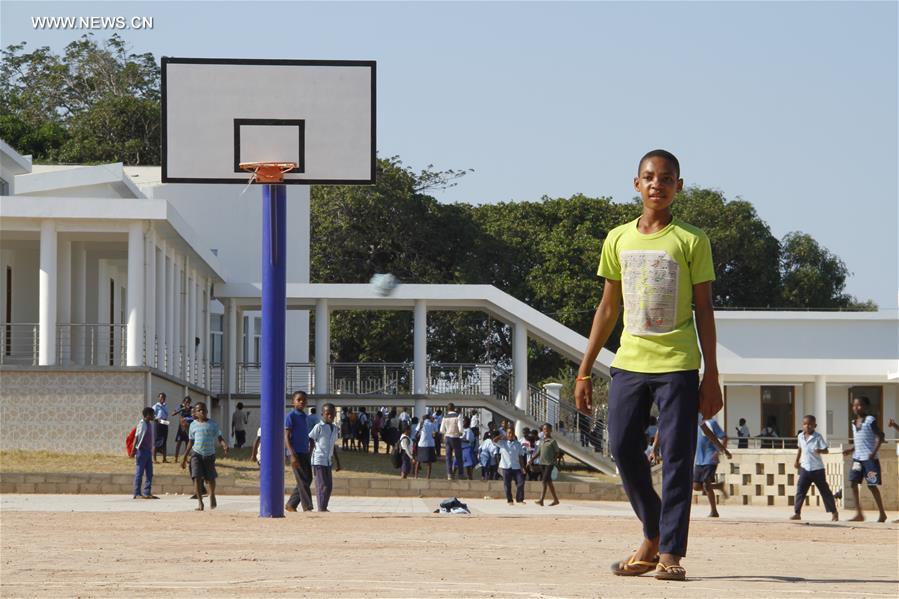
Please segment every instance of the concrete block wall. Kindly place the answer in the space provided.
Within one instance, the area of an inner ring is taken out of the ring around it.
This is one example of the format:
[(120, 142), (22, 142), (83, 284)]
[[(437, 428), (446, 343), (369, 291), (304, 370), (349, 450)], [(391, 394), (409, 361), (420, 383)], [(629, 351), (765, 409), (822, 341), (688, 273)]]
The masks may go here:
[[(432, 497), (436, 498), (459, 497), (505, 499), (502, 481), (460, 481), (388, 478), (343, 478), (338, 475), (333, 478), (334, 496), (413, 497)], [(129, 474), (33, 473), (5, 473), (0, 476), (0, 493), (118, 494), (129, 496), (132, 492), (133, 476)], [(558, 482), (554, 483), (560, 499), (627, 501), (621, 485), (593, 482)], [(182, 476), (158, 475), (153, 480), (153, 494), (193, 494), (192, 482), (186, 474)], [(217, 493), (224, 495), (258, 495), (258, 481), (220, 477), (217, 482)], [(541, 482), (526, 482), (526, 500), (539, 499)], [(290, 494), (292, 486), (288, 476), (285, 486), (285, 493)]]
[[(728, 501), (748, 505), (762, 505), (791, 507), (794, 501), (798, 472), (794, 467), (796, 450), (767, 449), (763, 450), (731, 450), (734, 458), (729, 460), (722, 455), (718, 470), (718, 478), (724, 482), (730, 497)], [(840, 453), (841, 447), (832, 447), (832, 453), (823, 456), (829, 486), (834, 493), (843, 490), (842, 508), (854, 508), (848, 476), (851, 460)], [(899, 463), (892, 444), (885, 444), (881, 452), (882, 483), (880, 490), (886, 510), (899, 510)], [(814, 484), (806, 498), (806, 505), (823, 507), (823, 500)], [(874, 509), (874, 501), (871, 493), (863, 487), (860, 492), (863, 509)], [(694, 492), (694, 504), (706, 501), (702, 493)]]

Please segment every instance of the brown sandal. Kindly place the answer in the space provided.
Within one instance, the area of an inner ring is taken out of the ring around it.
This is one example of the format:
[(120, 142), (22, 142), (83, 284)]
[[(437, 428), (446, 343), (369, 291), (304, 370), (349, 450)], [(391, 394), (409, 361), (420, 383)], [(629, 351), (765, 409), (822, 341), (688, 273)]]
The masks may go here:
[(639, 576), (649, 572), (655, 570), (659, 559), (657, 555), (651, 562), (635, 560), (633, 555), (626, 560), (617, 561), (611, 564), (610, 568), (613, 574), (619, 576)]
[(686, 581), (686, 570), (678, 564), (671, 564), (667, 565), (660, 562), (656, 565), (655, 578), (659, 580), (676, 581)]

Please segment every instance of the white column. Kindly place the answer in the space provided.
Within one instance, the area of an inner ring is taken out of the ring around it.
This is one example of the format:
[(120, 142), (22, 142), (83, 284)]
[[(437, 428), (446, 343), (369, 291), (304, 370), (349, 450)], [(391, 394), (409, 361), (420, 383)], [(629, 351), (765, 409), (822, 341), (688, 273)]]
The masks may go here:
[(244, 336), (245, 332), (244, 319), (244, 311), (239, 309), (237, 311), (237, 361), (239, 364), (248, 360), (244, 354)]
[[(58, 243), (58, 277), (57, 300), (57, 324), (71, 325), (71, 241), (64, 240)], [(71, 347), (72, 343), (72, 327), (68, 325), (64, 331), (57, 330), (58, 335), (57, 344), (58, 353), (56, 357), (58, 364), (71, 363), (72, 359)]]
[[(87, 262), (86, 250), (82, 242), (74, 242), (72, 246), (72, 270), (71, 274), (72, 286), (72, 305), (71, 314), (72, 322), (80, 324), (86, 324)], [(77, 364), (85, 364), (85, 342), (89, 337), (90, 333), (86, 331), (86, 327), (73, 327), (72, 333), (73, 361)]]
[(156, 250), (155, 233), (152, 229), (147, 232), (146, 238), (145, 263), (145, 279), (146, 283), (145, 290), (145, 348), (146, 364), (155, 367), (156, 363), (156, 272)]
[(827, 409), (827, 398), (826, 377), (823, 375), (816, 375), (814, 381), (814, 409), (811, 413), (815, 416), (818, 426), (816, 430), (826, 438), (828, 433), (826, 429)]
[(183, 264), (183, 272), (180, 302), (181, 312), (181, 336), (180, 336), (182, 348), (182, 369), (179, 376), (185, 379), (189, 377), (189, 362), (190, 350), (193, 340), (190, 334), (190, 322), (189, 318), (190, 310), (189, 306), (190, 270), (190, 264), (189, 257), (185, 254)]
[(41, 220), (40, 241), (39, 308), (38, 365), (52, 365), (56, 363), (56, 355), (57, 279), (57, 236), (55, 220), (49, 219)]
[(167, 287), (166, 242), (162, 239), (158, 253), (158, 257), (155, 261), (156, 267), (155, 333), (156, 337), (156, 367), (161, 370), (165, 370), (165, 359), (167, 328), (167, 306), (168, 300)]
[[(519, 320), (514, 322), (512, 345), (512, 352), (515, 407), (523, 411), (527, 411), (528, 395), (528, 374), (527, 351), (527, 328), (525, 323)], [(515, 422), (516, 435), (521, 435), (523, 431), (523, 424), (521, 420)]]
[(562, 384), (556, 383), (548, 383), (543, 385), (543, 387), (550, 399), (547, 405), (546, 421), (552, 425), (554, 431), (557, 429), (560, 417), (560, 400)]
[(210, 387), (210, 380), (211, 372), (210, 365), (212, 356), (211, 333), (211, 315), (212, 285), (211, 280), (205, 278), (204, 283), (204, 288), (205, 292), (202, 304), (204, 317), (203, 338), (202, 344), (204, 360), (203, 359), (206, 376), (205, 381), (206, 388)]
[(719, 375), (718, 380), (719, 388), (721, 392), (722, 396), (722, 406), (718, 413), (713, 417), (723, 429), (725, 427), (726, 415), (726, 411), (727, 407), (725, 402), (724, 404), (725, 390), (725, 379), (723, 375)]
[(190, 276), (187, 289), (188, 313), (188, 332), (187, 336), (188, 344), (188, 349), (187, 353), (189, 358), (188, 362), (190, 366), (189, 373), (189, 380), (195, 382), (197, 370), (196, 367), (196, 358), (197, 354), (196, 349), (197, 327), (197, 289), (196, 272), (190, 271)]
[[(416, 300), (414, 307), (414, 326), (413, 330), (414, 352), (414, 365), (413, 392), (418, 395), (424, 395), (428, 393), (427, 367), (427, 308), (425, 300)], [(426, 412), (426, 398), (416, 398), (414, 408), (414, 417), (422, 418)]]
[(130, 222), (128, 229), (128, 245), (127, 300), (126, 304), (127, 324), (126, 351), (126, 366), (137, 366), (142, 364), (142, 352), (144, 328), (144, 246), (143, 223), (139, 222)]
[(225, 328), (226, 341), (224, 349), (226, 354), (223, 360), (223, 366), (226, 370), (226, 387), (225, 391), (230, 394), (237, 392), (237, 350), (238, 338), (237, 331), (238, 327), (237, 322), (237, 311), (235, 302), (232, 300), (227, 300), (225, 307), (226, 311)]
[(327, 299), (317, 299), (315, 307), (315, 390), (317, 395), (330, 393), (329, 378), (330, 340), (329, 323), (330, 314)]
[(166, 366), (165, 370), (170, 374), (175, 373), (176, 340), (175, 331), (176, 315), (175, 286), (177, 278), (175, 264), (174, 253), (168, 255), (165, 261), (166, 275), (166, 305), (165, 322), (166, 332), (165, 336), (166, 340)]
[(171, 341), (172, 374), (176, 376), (181, 376), (181, 366), (183, 337), (182, 330), (182, 310), (183, 306), (182, 297), (182, 277), (181, 266), (179, 263), (179, 256), (173, 252), (173, 302), (172, 306), (173, 312), (173, 325), (174, 329)]

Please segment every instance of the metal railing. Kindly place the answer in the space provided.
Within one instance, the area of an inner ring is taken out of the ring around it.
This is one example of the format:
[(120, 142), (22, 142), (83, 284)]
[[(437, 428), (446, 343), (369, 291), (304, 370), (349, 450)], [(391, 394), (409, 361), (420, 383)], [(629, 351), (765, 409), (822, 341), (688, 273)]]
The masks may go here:
[(0, 327), (0, 364), (38, 365), (39, 323), (3, 323)]
[[(330, 393), (366, 396), (371, 395), (408, 395), (413, 393), (414, 369), (411, 363), (331, 363), (329, 367)], [(458, 364), (434, 363), (428, 365), (426, 384), (430, 394), (490, 395), (493, 391), (493, 366), (482, 364)], [(285, 389), (287, 393), (299, 390), (311, 392), (315, 389), (315, 363), (290, 363), (285, 364)], [(261, 363), (256, 362), (237, 363), (237, 393), (258, 393), (260, 389)]]
[(554, 423), (556, 427), (556, 436), (566, 436), (574, 442), (579, 443), (582, 448), (592, 448), (594, 452), (599, 453), (607, 457), (609, 456), (607, 421), (607, 407), (603, 405), (594, 410), (594, 416), (590, 417), (578, 412), (574, 405), (560, 400), (558, 422)]
[(57, 324), (56, 339), (56, 363), (62, 365), (121, 366), (126, 365), (127, 334), (127, 324), (79, 323)]

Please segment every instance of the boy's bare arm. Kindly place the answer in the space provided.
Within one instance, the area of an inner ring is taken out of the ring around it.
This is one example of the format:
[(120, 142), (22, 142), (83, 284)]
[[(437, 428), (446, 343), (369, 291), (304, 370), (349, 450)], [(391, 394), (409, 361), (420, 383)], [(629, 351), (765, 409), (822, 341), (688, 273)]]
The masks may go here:
[(194, 444), (194, 442), (191, 438), (188, 442), (181, 464), (181, 468), (184, 469), (186, 466), (186, 462)]
[[(586, 377), (591, 375), (593, 366), (600, 351), (614, 328), (619, 315), (622, 298), (621, 281), (606, 279), (601, 301), (596, 310), (585, 354), (579, 369), (578, 377)], [(592, 415), (592, 380), (577, 380), (575, 388), (575, 400), (578, 411), (586, 415)]]
[(336, 445), (333, 448), (333, 455), (336, 466), (336, 471), (340, 471), (341, 470), (341, 466)]
[(794, 464), (794, 469), (799, 469), (800, 467), (800, 461), (802, 450), (798, 449)]
[(872, 453), (868, 457), (869, 460), (873, 460), (877, 454), (885, 438), (876, 423), (872, 424), (872, 429), (875, 434), (876, 439), (876, 443)]
[(293, 448), (291, 441), (291, 433), (290, 429), (285, 429), (285, 445), (288, 449), (291, 460), (292, 467), (299, 467), (299, 463), (298, 458)]
[(699, 407), (703, 417), (707, 419), (712, 417), (723, 408), (723, 400), (719, 382), (716, 349), (717, 342), (711, 288), (711, 282), (703, 282), (693, 286), (697, 331), (704, 364), (704, 372), (699, 392)]
[(222, 435), (219, 435), (218, 439), (222, 447), (225, 454), (226, 456), (229, 450), (229, 447)]
[(726, 436), (723, 443), (708, 426), (704, 421), (701, 425), (701, 429), (704, 435), (706, 436), (719, 452), (725, 453), (728, 458), (732, 457), (729, 451), (726, 447)]

